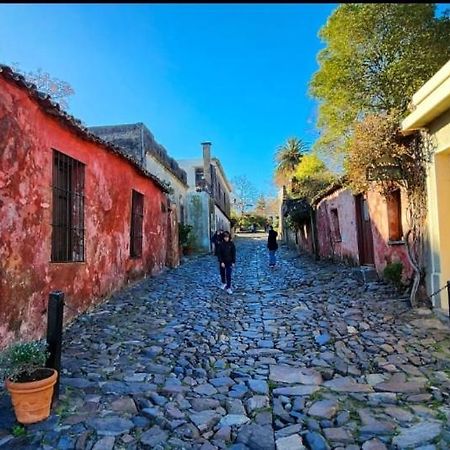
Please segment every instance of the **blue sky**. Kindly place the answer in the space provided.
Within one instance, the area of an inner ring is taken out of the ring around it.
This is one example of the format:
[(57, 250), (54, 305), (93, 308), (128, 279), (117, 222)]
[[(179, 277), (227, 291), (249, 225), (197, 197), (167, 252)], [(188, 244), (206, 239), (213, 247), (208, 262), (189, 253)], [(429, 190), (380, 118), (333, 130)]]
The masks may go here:
[(338, 4), (172, 4), (48, 5), (2, 4), (0, 8), (0, 62), (8, 64), (17, 62), (24, 71), (41, 69), (72, 84), (76, 94), (70, 99), (70, 112), (88, 126), (144, 122), (173, 158), (200, 157), (202, 141), (212, 141), (212, 153), (221, 160), (229, 179), (245, 174), (261, 193), (273, 193), (272, 177), (275, 150), (290, 137), (296, 136), (311, 144), (315, 139), (315, 102), (307, 96), (308, 82), (317, 68), (316, 55), (323, 45), (316, 35)]

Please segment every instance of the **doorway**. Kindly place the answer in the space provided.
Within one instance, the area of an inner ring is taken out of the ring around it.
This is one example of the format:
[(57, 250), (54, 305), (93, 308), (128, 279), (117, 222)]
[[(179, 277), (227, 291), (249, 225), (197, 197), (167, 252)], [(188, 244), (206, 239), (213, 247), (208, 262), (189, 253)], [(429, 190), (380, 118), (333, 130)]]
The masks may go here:
[(374, 253), (372, 229), (367, 199), (363, 193), (355, 196), (356, 217), (359, 257), (360, 265), (374, 265)]

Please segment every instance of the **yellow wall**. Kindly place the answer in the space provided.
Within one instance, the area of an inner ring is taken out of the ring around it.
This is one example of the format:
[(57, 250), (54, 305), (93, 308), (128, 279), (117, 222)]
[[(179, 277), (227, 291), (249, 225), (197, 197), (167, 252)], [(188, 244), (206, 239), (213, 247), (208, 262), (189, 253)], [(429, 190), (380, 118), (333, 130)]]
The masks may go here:
[[(450, 281), (450, 60), (429, 80), (414, 95), (412, 99), (412, 112), (402, 121), (402, 130), (405, 135), (419, 129), (425, 128), (431, 137), (434, 145), (434, 151), (432, 161), (429, 167), (427, 182), (427, 205), (428, 209), (427, 224), (427, 289), (429, 296)], [(433, 296), (433, 306), (449, 311), (449, 306), (447, 290), (443, 290), (440, 296)]]

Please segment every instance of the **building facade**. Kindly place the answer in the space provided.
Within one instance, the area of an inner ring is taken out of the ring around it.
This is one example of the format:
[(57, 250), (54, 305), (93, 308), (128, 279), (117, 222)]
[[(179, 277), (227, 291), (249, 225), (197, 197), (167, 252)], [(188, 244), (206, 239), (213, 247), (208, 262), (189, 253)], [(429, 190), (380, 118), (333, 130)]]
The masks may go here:
[[(428, 296), (437, 291), (450, 280), (450, 204), (449, 200), (450, 196), (450, 60), (412, 96), (412, 112), (402, 121), (402, 130), (405, 135), (418, 130), (426, 131), (432, 142), (433, 152), (428, 170), (427, 187), (427, 207), (428, 211), (427, 224), (427, 273), (426, 277)], [(432, 298), (434, 307), (442, 310), (444, 314), (448, 316), (449, 306), (447, 291), (445, 290)]]
[[(189, 196), (188, 206), (190, 209), (194, 205), (202, 205), (201, 209), (201, 213), (204, 217), (201, 219), (192, 220), (196, 215), (188, 214), (191, 219), (189, 222), (193, 227), (193, 231), (196, 238), (198, 250), (205, 251), (210, 251), (210, 239), (214, 231), (221, 229), (230, 231), (230, 196), (232, 189), (230, 184), (227, 179), (223, 168), (220, 162), (217, 158), (211, 157), (211, 143), (205, 141), (202, 145), (203, 157), (198, 159), (182, 159), (178, 160), (180, 167), (184, 169), (187, 175), (187, 183), (189, 187)], [(197, 224), (198, 220), (203, 224), (207, 223), (209, 225), (198, 227)], [(209, 202), (204, 195), (200, 196), (199, 193), (206, 193), (209, 198)]]
[(186, 194), (188, 189), (186, 172), (180, 168), (177, 162), (169, 156), (165, 148), (156, 141), (153, 135), (147, 127), (142, 123), (106, 126), (89, 127), (90, 131), (101, 138), (122, 148), (131, 156), (138, 160), (144, 169), (156, 176), (161, 180), (168, 184), (170, 192), (169, 195), (172, 203), (176, 204), (178, 222), (184, 223), (186, 219)]
[(2, 151), (0, 164), (0, 347), (16, 340), (42, 337), (46, 327), (48, 293), (57, 290), (64, 292), (68, 307), (65, 312), (66, 321), (97, 303), (106, 296), (135, 279), (160, 272), (166, 264), (172, 235), (166, 186), (155, 176), (143, 170), (138, 161), (126, 154), (119, 148), (100, 139), (81, 126), (79, 121), (60, 110), (58, 106), (6, 66), (0, 66), (0, 147)]
[(342, 182), (335, 184), (313, 200), (309, 208), (303, 205), (299, 215), (300, 219), (295, 232), (291, 230), (285, 232), (285, 238), (300, 249), (314, 255), (319, 259), (327, 259), (369, 269), (373, 268), (379, 277), (383, 277), (383, 271), (388, 264), (401, 263), (403, 268), (402, 274), (403, 282), (407, 283), (414, 272), (408, 258), (406, 244), (404, 237), (408, 228), (406, 217), (407, 196), (403, 189), (397, 189), (388, 199), (374, 189), (356, 196)]

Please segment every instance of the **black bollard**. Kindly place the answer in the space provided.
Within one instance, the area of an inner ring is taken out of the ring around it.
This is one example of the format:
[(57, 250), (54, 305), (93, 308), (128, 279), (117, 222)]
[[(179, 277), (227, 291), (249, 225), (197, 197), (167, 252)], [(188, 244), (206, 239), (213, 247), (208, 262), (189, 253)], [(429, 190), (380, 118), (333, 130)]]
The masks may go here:
[(54, 369), (58, 371), (57, 381), (54, 388), (52, 403), (59, 398), (59, 385), (61, 365), (62, 335), (64, 302), (64, 293), (60, 291), (54, 291), (49, 294), (47, 333), (47, 339), (48, 349), (50, 353), (46, 363), (46, 367)]

